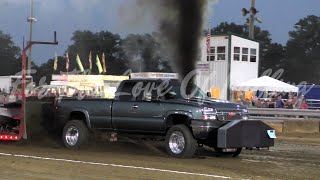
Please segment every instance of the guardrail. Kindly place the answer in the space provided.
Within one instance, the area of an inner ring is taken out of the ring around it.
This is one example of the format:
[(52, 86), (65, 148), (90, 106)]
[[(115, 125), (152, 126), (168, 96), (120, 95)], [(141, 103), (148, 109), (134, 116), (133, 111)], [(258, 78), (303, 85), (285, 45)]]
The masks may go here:
[(312, 110), (294, 109), (260, 108), (249, 108), (250, 120), (260, 120), (264, 122), (271, 127), (276, 130), (277, 133), (285, 133), (283, 134), (292, 133), (305, 133), (310, 134), (319, 133), (320, 129), (320, 110)]
[(320, 100), (316, 99), (306, 99), (307, 104), (309, 109), (320, 109)]
[(257, 119), (274, 120), (278, 120), (297, 119), (302, 119), (315, 118), (320, 119), (320, 110), (313, 110), (307, 109), (309, 110), (299, 109), (291, 109), (263, 108), (248, 108), (249, 111), (251, 119)]

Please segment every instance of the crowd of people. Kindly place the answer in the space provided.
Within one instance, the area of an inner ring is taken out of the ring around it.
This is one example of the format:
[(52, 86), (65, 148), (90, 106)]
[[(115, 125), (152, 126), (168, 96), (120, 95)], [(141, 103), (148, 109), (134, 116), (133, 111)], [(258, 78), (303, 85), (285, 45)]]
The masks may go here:
[(240, 97), (240, 103), (250, 108), (278, 108), (297, 109), (308, 109), (308, 105), (304, 96), (298, 97), (297, 95), (291, 96), (293, 95), (289, 95), (285, 100), (282, 96), (283, 95), (278, 95), (276, 96), (271, 96), (271, 98), (260, 98), (256, 96), (253, 97), (252, 100), (248, 99), (249, 98), (244, 99), (243, 97)]

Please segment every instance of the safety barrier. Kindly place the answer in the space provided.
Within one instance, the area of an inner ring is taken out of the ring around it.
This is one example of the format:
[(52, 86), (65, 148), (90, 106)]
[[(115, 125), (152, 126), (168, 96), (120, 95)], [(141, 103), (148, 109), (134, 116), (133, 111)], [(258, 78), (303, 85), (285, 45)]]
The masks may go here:
[(251, 117), (260, 118), (271, 119), (275, 119), (273, 120), (279, 119), (279, 118), (283, 120), (283, 118), (289, 119), (306, 118), (320, 118), (320, 110), (300, 109), (291, 109), (273, 108), (250, 108), (248, 109)]
[(287, 109), (265, 108), (250, 108), (249, 111), (251, 120), (259, 120), (263, 121), (267, 124), (273, 128), (279, 133), (320, 133), (320, 110), (311, 110), (291, 109)]
[(316, 99), (306, 99), (308, 106), (309, 109), (320, 109), (320, 100)]

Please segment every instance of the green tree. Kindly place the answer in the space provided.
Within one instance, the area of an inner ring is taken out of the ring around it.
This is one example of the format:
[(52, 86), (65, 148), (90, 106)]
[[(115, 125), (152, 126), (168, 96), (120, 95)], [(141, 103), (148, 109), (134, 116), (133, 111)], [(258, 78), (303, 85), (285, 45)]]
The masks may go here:
[(300, 21), (294, 25), (294, 30), (289, 32), (289, 39), (287, 43), (287, 49), (288, 59), (286, 62), (286, 64), (288, 71), (286, 74), (286, 78), (291, 81), (298, 83), (302, 81), (306, 81), (310, 83), (320, 84), (320, 70), (319, 72), (320, 64), (320, 17), (312, 15), (299, 20)]
[(7, 34), (4, 34), (1, 30), (0, 33), (0, 60), (1, 64), (0, 69), (0, 74), (1, 76), (8, 75), (13, 75), (21, 71), (21, 63), (19, 62), (20, 54), (20, 48), (16, 46), (12, 40), (11, 36)]
[(126, 62), (123, 58), (122, 53), (120, 48), (118, 48), (121, 44), (121, 39), (119, 35), (107, 31), (103, 31), (95, 33), (88, 31), (75, 31), (72, 38), (73, 44), (68, 47), (69, 56), (70, 62), (70, 69), (72, 70), (78, 68), (75, 60), (78, 53), (85, 69), (89, 69), (89, 56), (90, 50), (92, 53), (92, 74), (98, 74), (98, 70), (95, 64), (96, 58), (97, 54), (102, 62), (102, 54), (104, 51), (106, 58), (106, 64), (107, 74), (122, 75), (127, 69)]

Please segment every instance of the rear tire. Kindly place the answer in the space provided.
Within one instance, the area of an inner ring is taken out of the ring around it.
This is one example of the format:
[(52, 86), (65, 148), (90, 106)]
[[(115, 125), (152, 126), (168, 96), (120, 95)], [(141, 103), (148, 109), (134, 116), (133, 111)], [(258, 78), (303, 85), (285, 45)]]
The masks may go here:
[(78, 149), (83, 145), (87, 143), (89, 138), (89, 131), (86, 125), (83, 121), (79, 120), (73, 120), (66, 123), (66, 124), (63, 129), (62, 139), (65, 146), (66, 147), (70, 149)]
[(180, 124), (182, 125), (176, 125), (170, 128), (166, 135), (165, 144), (166, 150), (169, 155), (176, 158), (191, 158), (194, 154), (196, 150), (197, 146), (196, 147), (196, 142), (190, 130), (187, 126)]

